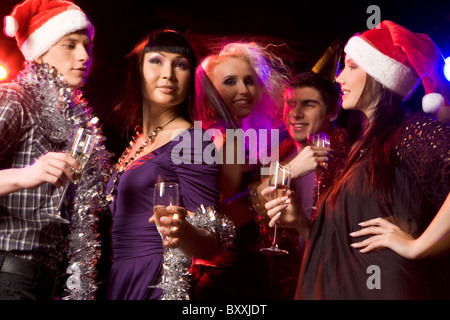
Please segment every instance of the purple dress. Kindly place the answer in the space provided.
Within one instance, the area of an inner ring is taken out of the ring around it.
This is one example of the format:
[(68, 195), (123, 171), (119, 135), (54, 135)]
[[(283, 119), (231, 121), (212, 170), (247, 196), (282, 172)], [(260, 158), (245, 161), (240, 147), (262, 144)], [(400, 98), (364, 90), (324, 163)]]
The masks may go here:
[[(175, 139), (155, 150), (143, 156), (131, 164), (121, 176), (116, 189), (115, 199), (110, 206), (112, 214), (112, 264), (107, 298), (113, 300), (149, 300), (158, 299), (162, 293), (160, 289), (148, 288), (158, 283), (162, 274), (163, 252), (162, 241), (155, 224), (147, 222), (153, 214), (153, 195), (154, 185), (159, 179), (179, 183), (181, 203), (187, 210), (194, 211), (198, 208), (200, 204), (217, 206), (219, 199), (218, 183), (219, 165), (215, 164), (206, 164), (202, 159), (204, 148), (213, 142), (202, 142), (203, 131), (199, 129), (190, 129), (179, 135)], [(194, 143), (194, 134), (196, 139)]]

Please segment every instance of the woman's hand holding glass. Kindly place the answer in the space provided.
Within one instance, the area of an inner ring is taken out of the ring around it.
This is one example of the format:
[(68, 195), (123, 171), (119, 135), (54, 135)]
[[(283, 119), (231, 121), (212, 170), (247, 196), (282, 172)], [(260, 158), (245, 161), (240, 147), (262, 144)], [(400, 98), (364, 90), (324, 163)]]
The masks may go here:
[(186, 210), (179, 206), (180, 202), (180, 195), (179, 186), (177, 183), (167, 182), (157, 182), (154, 188), (153, 203), (154, 213), (148, 222), (155, 223), (162, 238), (164, 246), (170, 248), (177, 248), (181, 237), (183, 233), (183, 229), (186, 214)]
[(276, 224), (282, 227), (294, 228), (307, 239), (311, 223), (305, 214), (300, 203), (296, 199), (294, 191), (288, 190), (286, 195), (271, 200), (271, 194), (273, 194), (274, 188), (270, 186), (265, 188), (261, 191), (261, 195), (267, 200), (265, 207), (267, 211), (267, 216), (271, 219), (268, 226), (272, 227)]
[[(268, 194), (270, 199), (278, 197), (284, 197), (290, 189), (291, 181), (291, 170), (290, 165), (281, 163), (277, 161), (271, 164), (271, 168), (272, 174), (269, 178), (269, 184), (272, 188), (271, 187), (272, 194)], [(260, 251), (266, 253), (271, 254), (282, 255), (290, 253), (286, 250), (279, 248), (278, 243), (278, 224), (273, 224), (274, 232), (272, 244), (270, 247), (265, 248), (261, 248)]]
[(158, 229), (160, 233), (163, 240), (163, 246), (170, 248), (177, 248), (179, 245), (179, 241), (183, 234), (186, 214), (186, 210), (182, 207), (171, 205), (165, 208), (164, 212), (161, 216), (154, 214), (149, 220), (150, 223), (154, 223), (158, 225)]

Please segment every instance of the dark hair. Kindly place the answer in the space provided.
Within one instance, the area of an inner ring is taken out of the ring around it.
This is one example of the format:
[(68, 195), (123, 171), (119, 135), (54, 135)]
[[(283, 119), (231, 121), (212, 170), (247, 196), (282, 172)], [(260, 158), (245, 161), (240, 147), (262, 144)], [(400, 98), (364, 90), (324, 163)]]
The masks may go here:
[(186, 98), (180, 105), (179, 109), (180, 115), (191, 123), (193, 119), (193, 109), (195, 97), (195, 72), (198, 62), (193, 48), (184, 35), (176, 31), (168, 29), (163, 30), (155, 31), (151, 33), (139, 43), (134, 48), (127, 56), (128, 62), (128, 74), (124, 92), (115, 110), (122, 114), (122, 119), (126, 119), (125, 124), (124, 131), (128, 132), (142, 123), (142, 114), (141, 110), (143, 101), (142, 86), (143, 77), (142, 74), (142, 68), (144, 55), (149, 52), (158, 52), (162, 51), (182, 55), (190, 61), (191, 79), (189, 90)]
[(356, 165), (359, 160), (362, 163), (367, 163), (369, 168), (369, 179), (366, 181), (365, 190), (373, 190), (385, 201), (392, 201), (390, 189), (392, 185), (396, 163), (395, 150), (399, 137), (399, 128), (402, 121), (404, 120), (405, 114), (402, 104), (402, 97), (385, 87), (367, 73), (366, 83), (358, 104), (367, 104), (371, 101), (377, 101), (371, 119), (367, 123), (365, 131), (360, 139), (353, 145), (347, 162), (340, 177), (336, 179), (337, 183), (333, 191), (333, 202), (338, 196), (341, 188), (344, 183), (355, 186), (358, 185), (348, 181), (354, 177), (354, 174), (368, 166), (360, 166)]
[(291, 88), (312, 87), (318, 90), (327, 108), (327, 113), (333, 113), (337, 111), (339, 96), (339, 92), (332, 82), (327, 79), (321, 75), (317, 74), (313, 72), (306, 72), (295, 75), (292, 79), (288, 84), (288, 87)]

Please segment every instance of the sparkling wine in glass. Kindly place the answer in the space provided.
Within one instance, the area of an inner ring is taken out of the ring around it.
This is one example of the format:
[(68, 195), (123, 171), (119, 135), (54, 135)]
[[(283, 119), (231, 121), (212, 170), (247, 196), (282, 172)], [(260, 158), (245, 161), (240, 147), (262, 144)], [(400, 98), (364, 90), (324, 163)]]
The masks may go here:
[[(331, 144), (330, 143), (330, 139), (328, 135), (322, 132), (312, 135), (308, 135), (308, 143), (313, 146), (329, 148)], [(315, 188), (316, 190), (316, 199), (313, 207), (312, 208), (313, 210), (317, 210), (317, 203), (319, 199), (321, 192), (321, 184), (322, 168), (326, 170), (328, 169), (328, 163), (324, 162), (321, 162), (318, 170), (316, 170)]]
[(312, 145), (319, 147), (323, 147), (328, 148), (330, 147), (330, 139), (328, 135), (322, 132), (315, 134), (308, 134), (308, 135), (307, 139), (309, 144)]
[[(273, 175), (269, 179), (269, 186), (275, 187), (274, 191), (270, 194), (270, 198), (273, 199), (288, 195), (287, 192), (290, 188), (291, 178), (291, 170), (290, 165), (286, 164), (282, 164), (277, 161), (274, 166), (273, 170)], [(278, 241), (278, 227), (276, 223), (274, 229), (273, 241), (271, 246), (267, 248), (261, 248), (260, 251), (268, 254), (283, 255), (288, 254), (288, 251), (278, 247), (277, 239)]]
[[(96, 136), (94, 132), (88, 129), (82, 128), (77, 128), (72, 138), (70, 154), (80, 163), (81, 167), (79, 170), (73, 169), (77, 174), (81, 172), (84, 168), (89, 159), (94, 147)], [(48, 217), (56, 221), (63, 223), (69, 223), (68, 220), (61, 217), (61, 209), (64, 202), (66, 193), (70, 184), (70, 181), (67, 181), (65, 185), (55, 214), (44, 214)]]
[(172, 205), (175, 206), (179, 206), (180, 201), (179, 198), (179, 187), (178, 183), (170, 182), (159, 182), (155, 183), (153, 199), (153, 210), (154, 208), (155, 222), (159, 233), (160, 220), (162, 216), (169, 215), (167, 211), (167, 207)]
[[(162, 239), (164, 238), (159, 229), (160, 227), (160, 217), (171, 215), (167, 211), (167, 207), (172, 205), (176, 206), (180, 206), (180, 192), (178, 183), (170, 182), (159, 182), (154, 185), (153, 204), (153, 208), (155, 219), (155, 223)], [(174, 251), (180, 249), (170, 249), (164, 246), (163, 245), (164, 255), (164, 272), (159, 282), (153, 285), (149, 285), (149, 288), (157, 288), (163, 290), (164, 294), (163, 296), (167, 294), (170, 296), (170, 292), (174, 292), (180, 288), (174, 288), (170, 275), (176, 272), (170, 268), (172, 257), (174, 257)]]

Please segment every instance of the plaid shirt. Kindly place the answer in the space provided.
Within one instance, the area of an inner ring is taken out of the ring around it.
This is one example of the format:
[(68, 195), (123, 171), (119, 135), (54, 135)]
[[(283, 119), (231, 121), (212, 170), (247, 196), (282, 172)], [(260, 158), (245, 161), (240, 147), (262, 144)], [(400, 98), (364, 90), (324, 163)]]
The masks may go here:
[[(63, 256), (59, 247), (63, 244), (65, 230), (62, 224), (51, 222), (46, 218), (41, 218), (41, 213), (54, 213), (61, 195), (62, 188), (57, 189), (49, 183), (45, 183), (35, 190), (23, 190), (0, 197), (0, 252), (7, 252), (16, 256), (34, 261), (47, 266), (52, 269), (56, 269)], [(34, 98), (30, 92), (16, 83), (0, 85), (0, 170), (11, 168), (21, 168), (32, 164), (41, 156), (50, 151), (58, 150), (44, 134), (40, 127), (39, 107), (36, 103)]]

